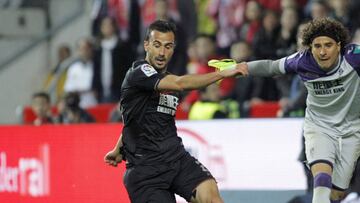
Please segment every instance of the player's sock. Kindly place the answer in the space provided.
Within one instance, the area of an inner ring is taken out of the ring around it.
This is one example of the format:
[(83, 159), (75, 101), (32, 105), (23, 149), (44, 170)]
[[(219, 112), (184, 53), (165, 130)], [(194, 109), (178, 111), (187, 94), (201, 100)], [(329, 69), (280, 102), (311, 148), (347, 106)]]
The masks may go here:
[(314, 178), (314, 187), (313, 198), (312, 203), (331, 203), (330, 201), (330, 197), (332, 184), (331, 177), (329, 174), (325, 173), (318, 173)]

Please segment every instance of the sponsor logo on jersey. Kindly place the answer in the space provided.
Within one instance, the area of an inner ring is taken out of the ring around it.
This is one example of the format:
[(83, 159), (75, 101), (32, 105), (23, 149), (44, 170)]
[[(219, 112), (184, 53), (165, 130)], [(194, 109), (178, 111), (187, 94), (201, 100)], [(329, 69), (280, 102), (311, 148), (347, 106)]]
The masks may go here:
[(172, 95), (162, 94), (161, 92), (159, 99), (159, 106), (157, 107), (157, 111), (163, 113), (169, 114), (173, 116), (175, 115), (179, 101), (178, 97)]
[(148, 64), (145, 64), (141, 66), (141, 69), (144, 74), (148, 77), (149, 77), (157, 73), (157, 72), (153, 67)]
[(337, 93), (344, 92), (345, 90), (342, 83), (341, 79), (336, 79), (338, 80), (328, 81), (320, 81), (311, 83), (313, 84), (314, 93), (317, 95), (324, 95)]

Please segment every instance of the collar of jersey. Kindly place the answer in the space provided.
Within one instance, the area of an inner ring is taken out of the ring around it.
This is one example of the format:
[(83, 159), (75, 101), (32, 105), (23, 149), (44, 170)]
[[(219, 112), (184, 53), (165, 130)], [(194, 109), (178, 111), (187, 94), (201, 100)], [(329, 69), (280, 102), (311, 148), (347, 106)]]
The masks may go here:
[(336, 72), (337, 72), (340, 67), (340, 65), (342, 62), (343, 58), (341, 54), (339, 54), (338, 62), (334, 68), (330, 71), (325, 73), (327, 74), (325, 75), (330, 75)]

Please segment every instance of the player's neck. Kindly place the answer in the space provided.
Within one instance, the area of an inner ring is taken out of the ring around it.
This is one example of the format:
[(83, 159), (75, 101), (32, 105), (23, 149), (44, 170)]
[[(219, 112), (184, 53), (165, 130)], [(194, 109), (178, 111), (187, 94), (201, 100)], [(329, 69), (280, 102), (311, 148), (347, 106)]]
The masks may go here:
[(332, 65), (328, 68), (324, 69), (326, 68), (321, 68), (329, 74), (330, 73), (331, 73), (336, 70), (339, 66), (341, 60), (339, 59), (341, 59), (341, 55), (339, 53), (339, 55), (333, 65)]

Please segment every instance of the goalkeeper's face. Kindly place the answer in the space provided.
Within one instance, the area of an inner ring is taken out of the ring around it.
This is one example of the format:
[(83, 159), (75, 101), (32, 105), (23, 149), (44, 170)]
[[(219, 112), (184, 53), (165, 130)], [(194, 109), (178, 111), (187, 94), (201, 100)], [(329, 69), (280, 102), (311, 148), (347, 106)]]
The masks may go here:
[(148, 62), (155, 68), (161, 72), (164, 72), (166, 69), (166, 67), (172, 56), (174, 52), (175, 44), (175, 36), (173, 32), (162, 32), (155, 30), (153, 30), (150, 34), (149, 40), (145, 41), (144, 42), (144, 48), (146, 52), (146, 56), (145, 60)]

